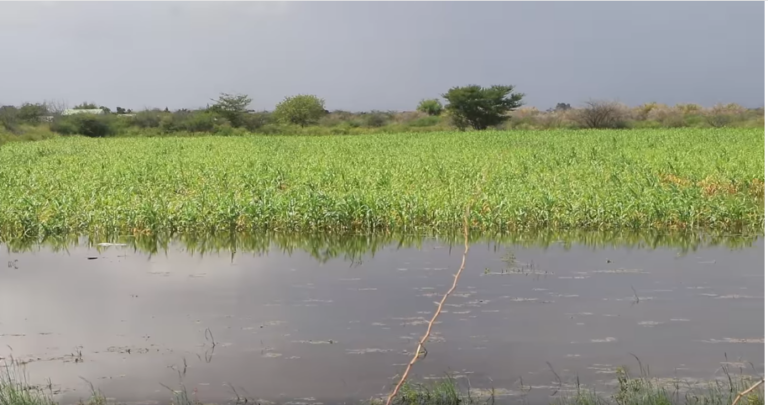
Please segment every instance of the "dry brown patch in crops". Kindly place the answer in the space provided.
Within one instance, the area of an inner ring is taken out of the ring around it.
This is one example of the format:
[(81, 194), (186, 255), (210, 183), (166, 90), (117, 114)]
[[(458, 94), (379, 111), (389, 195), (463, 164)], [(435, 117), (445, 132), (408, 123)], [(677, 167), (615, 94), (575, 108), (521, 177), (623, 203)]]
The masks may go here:
[(236, 221), (235, 226), (236, 230), (241, 231), (245, 230), (247, 226), (247, 222), (248, 220), (246, 216), (242, 214), (240, 215), (239, 215)]
[(686, 187), (691, 185), (691, 181), (687, 179), (679, 177), (675, 175), (671, 174), (666, 174), (661, 176), (661, 182), (665, 184), (671, 184), (675, 185), (679, 187)]
[(737, 194), (739, 190), (734, 184), (715, 180), (709, 177), (697, 183), (697, 185), (702, 191), (705, 196), (713, 196), (719, 194), (727, 194), (732, 195)]
[(486, 215), (487, 214), (491, 212), (491, 207), (486, 203), (484, 203), (481, 210), (482, 214)]
[(717, 180), (710, 177), (708, 177), (694, 184), (691, 180), (671, 174), (660, 175), (662, 184), (673, 185), (679, 187), (698, 187), (705, 197), (709, 197), (726, 194), (733, 195), (740, 193), (745, 193), (756, 198), (764, 199), (765, 186), (764, 181), (756, 178), (751, 181), (747, 187), (741, 187), (731, 182)]
[(764, 181), (756, 178), (750, 183), (749, 190), (749, 194), (754, 197), (760, 198), (761, 200), (764, 199), (765, 190), (765, 186)]
[(150, 228), (140, 227), (135, 227), (131, 229), (131, 234), (135, 236), (148, 236), (152, 234), (152, 230)]

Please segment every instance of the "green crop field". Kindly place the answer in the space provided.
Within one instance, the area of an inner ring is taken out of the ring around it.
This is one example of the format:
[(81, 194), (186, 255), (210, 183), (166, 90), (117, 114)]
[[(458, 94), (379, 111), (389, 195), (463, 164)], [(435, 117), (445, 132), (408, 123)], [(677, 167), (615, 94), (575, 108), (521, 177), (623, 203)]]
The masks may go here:
[(321, 137), (270, 137), (126, 138), (96, 139), (69, 137), (37, 142), (7, 144), (0, 149), (0, 231), (3, 239), (73, 234), (115, 234), (198, 233), (261, 230), (300, 232), (328, 231), (333, 232), (444, 232), (460, 229), (466, 208), (470, 206), (470, 225), (474, 231), (510, 232), (537, 229), (647, 229), (664, 230), (697, 229), (713, 231), (762, 233), (764, 221), (764, 131), (760, 129), (667, 129), (663, 130), (470, 132)]

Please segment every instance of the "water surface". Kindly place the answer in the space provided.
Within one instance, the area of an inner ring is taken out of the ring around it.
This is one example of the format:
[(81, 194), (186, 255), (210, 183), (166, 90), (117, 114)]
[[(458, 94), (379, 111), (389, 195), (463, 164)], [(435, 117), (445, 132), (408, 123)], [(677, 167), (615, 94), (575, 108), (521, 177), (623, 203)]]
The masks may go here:
[[(167, 401), (171, 393), (159, 384), (177, 388), (180, 380), (203, 401), (227, 402), (237, 396), (279, 402), (352, 403), (386, 393), (404, 368), (460, 262), (463, 248), (430, 238), (417, 247), (391, 243), (377, 244), (375, 254), (359, 250), (352, 255), (326, 248), (287, 249), (268, 244), (257, 253), (229, 252), (190, 253), (189, 244), (170, 243), (165, 251), (149, 253), (128, 246), (97, 247), (73, 246), (56, 251), (47, 246), (24, 252), (3, 249), (0, 270), (0, 356), (25, 361), (32, 382), (45, 383), (48, 377), (67, 402), (87, 397), (89, 388), (81, 377), (121, 402)], [(428, 356), (414, 367), (414, 376), (427, 381), (450, 373), (477, 390), (495, 387), (501, 401), (513, 402), (523, 397), (545, 402), (554, 391), (567, 389), (575, 383), (597, 386), (611, 385), (616, 367), (625, 366), (637, 372), (637, 356), (656, 376), (703, 380), (722, 376), (721, 365), (727, 361), (733, 371), (764, 372), (764, 244), (762, 238), (735, 249), (716, 245), (685, 251), (672, 247), (603, 247), (554, 244), (547, 247), (489, 243), (473, 243), (457, 291), (449, 298), (427, 346)]]

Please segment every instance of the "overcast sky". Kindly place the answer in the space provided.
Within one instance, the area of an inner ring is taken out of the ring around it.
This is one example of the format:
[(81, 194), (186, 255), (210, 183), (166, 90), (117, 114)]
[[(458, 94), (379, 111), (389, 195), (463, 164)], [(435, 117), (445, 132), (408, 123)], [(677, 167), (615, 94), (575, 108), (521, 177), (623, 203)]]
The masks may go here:
[(410, 110), (423, 98), (438, 97), (452, 86), (471, 84), (511, 84), (526, 95), (525, 104), (545, 109), (564, 101), (575, 106), (590, 98), (618, 100), (631, 105), (654, 101), (670, 104), (688, 102), (710, 105), (720, 102), (736, 102), (752, 108), (764, 105), (764, 2), (659, 2), (493, 3), (455, 2), (323, 3), (267, 2), (258, 3), (106, 2), (61, 3), (1, 2), (0, 7), (0, 104), (15, 104), (55, 99), (74, 104), (87, 100), (111, 107), (139, 109), (146, 107), (192, 108), (202, 106), (221, 92), (244, 93), (253, 97), (252, 109), (270, 109), (285, 96), (308, 92), (324, 98), (328, 109), (367, 110)]

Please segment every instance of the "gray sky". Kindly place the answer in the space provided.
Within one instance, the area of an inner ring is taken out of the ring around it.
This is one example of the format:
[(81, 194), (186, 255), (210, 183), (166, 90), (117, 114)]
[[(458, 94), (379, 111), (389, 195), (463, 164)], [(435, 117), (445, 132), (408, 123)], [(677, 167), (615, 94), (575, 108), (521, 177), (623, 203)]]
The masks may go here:
[(202, 106), (221, 92), (244, 93), (253, 97), (252, 109), (270, 109), (287, 95), (312, 93), (324, 98), (328, 109), (367, 110), (410, 110), (423, 98), (438, 97), (452, 86), (470, 84), (512, 84), (525, 95), (525, 104), (545, 109), (564, 101), (575, 106), (590, 98), (618, 100), (631, 105), (654, 101), (668, 103), (689, 102), (710, 105), (720, 102), (736, 102), (752, 108), (764, 105), (764, 2), (721, 2), (580, 2), (574, 3), (370, 2), (301, 3), (293, 2), (231, 3), (86, 2), (74, 3), (1, 2), (0, 7), (0, 104), (12, 104), (57, 99), (73, 105), (86, 100), (107, 106), (140, 109), (146, 107), (192, 108)]

